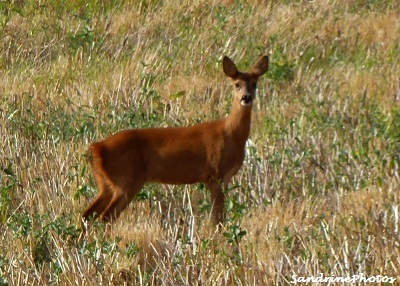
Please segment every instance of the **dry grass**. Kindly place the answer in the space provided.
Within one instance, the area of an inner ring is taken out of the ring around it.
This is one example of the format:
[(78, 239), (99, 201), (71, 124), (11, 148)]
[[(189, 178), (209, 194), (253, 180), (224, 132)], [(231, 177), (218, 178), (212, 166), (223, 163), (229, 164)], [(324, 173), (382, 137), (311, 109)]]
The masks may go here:
[[(289, 285), (293, 275), (346, 277), (361, 274), (368, 276), (384, 275), (400, 279), (399, 189), (400, 133), (400, 18), (398, 1), (261, 1), (251, 5), (236, 1), (102, 1), (10, 1), (0, 3), (0, 68), (0, 231), (0, 285)], [(223, 230), (216, 233), (209, 221), (210, 209), (207, 190), (201, 185), (173, 187), (150, 185), (145, 188), (140, 201), (132, 204), (112, 229), (96, 223), (83, 239), (79, 239), (80, 214), (97, 192), (84, 154), (89, 143), (124, 128), (192, 124), (225, 116), (230, 108), (230, 88), (221, 70), (220, 60), (226, 53), (245, 70), (264, 52), (271, 55), (271, 69), (260, 84), (246, 161), (229, 192), (228, 219)]]

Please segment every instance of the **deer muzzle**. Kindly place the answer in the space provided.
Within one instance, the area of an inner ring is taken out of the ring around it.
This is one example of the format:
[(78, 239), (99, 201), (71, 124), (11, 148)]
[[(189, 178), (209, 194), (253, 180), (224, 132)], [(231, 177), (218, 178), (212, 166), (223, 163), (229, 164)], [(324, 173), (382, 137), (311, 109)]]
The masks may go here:
[(251, 104), (253, 99), (252, 96), (247, 94), (247, 95), (242, 96), (241, 101), (241, 105), (246, 106)]

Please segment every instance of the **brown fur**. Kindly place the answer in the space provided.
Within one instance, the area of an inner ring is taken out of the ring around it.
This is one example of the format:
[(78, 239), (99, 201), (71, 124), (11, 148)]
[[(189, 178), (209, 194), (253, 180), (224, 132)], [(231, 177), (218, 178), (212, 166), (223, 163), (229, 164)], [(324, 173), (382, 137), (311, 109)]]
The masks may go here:
[(111, 136), (102, 141), (93, 143), (90, 147), (92, 159), (92, 166), (99, 189), (99, 193), (96, 199), (83, 214), (84, 221), (92, 216), (99, 217), (105, 221), (115, 220), (147, 182), (155, 182), (169, 184), (189, 184), (201, 182), (207, 185), (211, 192), (211, 199), (213, 206), (213, 212), (216, 222), (222, 222), (224, 215), (224, 206), (225, 198), (222, 186), (226, 189), (233, 175), (237, 173), (244, 160), (245, 143), (249, 136), (252, 105), (255, 95), (257, 79), (266, 72), (268, 67), (268, 57), (264, 55), (248, 73), (239, 72), (234, 64), (228, 57), (224, 57), (223, 64), (224, 73), (231, 78), (235, 89), (231, 113), (226, 118), (189, 127), (139, 129), (122, 131)]

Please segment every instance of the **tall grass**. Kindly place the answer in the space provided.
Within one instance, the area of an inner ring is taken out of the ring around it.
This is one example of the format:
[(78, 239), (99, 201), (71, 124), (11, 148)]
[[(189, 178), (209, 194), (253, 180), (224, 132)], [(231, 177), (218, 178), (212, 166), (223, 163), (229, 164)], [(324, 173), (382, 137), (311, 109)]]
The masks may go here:
[[(0, 92), (0, 285), (289, 285), (293, 275), (300, 277), (341, 277), (381, 275), (400, 279), (399, 189), (400, 137), (400, 29), (399, 1), (283, 1), (169, 1), (4, 1), (0, 3)], [(229, 55), (243, 69), (248, 68), (260, 54), (269, 54), (271, 63), (267, 77), (260, 82), (245, 163), (228, 191), (228, 217), (223, 230), (217, 233), (209, 222), (210, 206), (207, 189), (203, 185), (180, 186), (147, 185), (112, 228), (95, 222), (86, 236), (80, 239), (80, 214), (97, 192), (86, 158), (86, 151), (89, 144), (121, 129), (157, 126), (185, 126), (226, 116), (231, 104), (231, 91), (221, 66), (222, 55)]]

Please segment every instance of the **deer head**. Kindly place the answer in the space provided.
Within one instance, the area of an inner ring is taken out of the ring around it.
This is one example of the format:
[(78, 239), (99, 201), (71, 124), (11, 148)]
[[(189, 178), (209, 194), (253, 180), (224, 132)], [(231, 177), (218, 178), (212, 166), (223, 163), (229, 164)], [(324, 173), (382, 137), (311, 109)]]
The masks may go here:
[(234, 86), (234, 97), (243, 107), (252, 106), (253, 101), (255, 98), (258, 78), (266, 72), (268, 68), (268, 56), (264, 56), (260, 58), (258, 62), (251, 68), (249, 72), (245, 73), (239, 71), (233, 61), (226, 56), (223, 59), (223, 70), (226, 75), (231, 78)]

